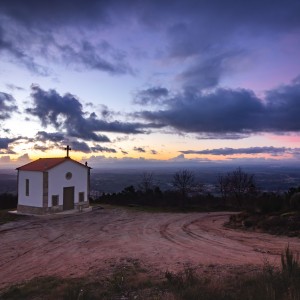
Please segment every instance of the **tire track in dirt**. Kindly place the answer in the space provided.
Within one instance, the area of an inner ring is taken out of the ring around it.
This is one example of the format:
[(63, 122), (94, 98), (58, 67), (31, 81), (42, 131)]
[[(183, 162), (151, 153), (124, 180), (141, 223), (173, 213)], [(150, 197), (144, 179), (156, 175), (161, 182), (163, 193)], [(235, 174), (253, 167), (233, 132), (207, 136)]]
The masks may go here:
[(95, 210), (87, 213), (64, 216), (59, 215), (36, 219), (22, 220), (22, 227), (18, 223), (12, 224), (11, 230), (0, 231), (0, 288), (11, 283), (29, 279), (38, 275), (81, 276), (99, 268), (108, 271), (115, 264), (124, 259), (132, 259), (147, 263), (154, 270), (178, 270), (187, 264), (192, 265), (222, 265), (225, 269), (232, 265), (242, 265), (247, 264), (262, 265), (264, 258), (279, 261), (279, 255), (288, 242), (292, 250), (300, 250), (300, 239), (294, 238), (272, 236), (267, 234), (238, 231), (222, 227), (231, 213), (149, 213), (109, 207), (103, 210)]

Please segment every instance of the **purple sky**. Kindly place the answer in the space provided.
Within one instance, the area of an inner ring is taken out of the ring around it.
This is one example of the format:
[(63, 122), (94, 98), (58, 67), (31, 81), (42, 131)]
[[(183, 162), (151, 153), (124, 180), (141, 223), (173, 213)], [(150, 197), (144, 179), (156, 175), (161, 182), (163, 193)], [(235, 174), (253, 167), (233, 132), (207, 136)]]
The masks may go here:
[(222, 0), (210, 1), (136, 1), (73, 1), (1, 0), (0, 5), (0, 166), (19, 165), (33, 158), (65, 155), (62, 149), (68, 144), (72, 147), (71, 156), (77, 159), (89, 159), (96, 165), (106, 162), (137, 161), (171, 161), (244, 160), (250, 161), (297, 160), (300, 153), (300, 5), (299, 0), (275, 1), (226, 1)]

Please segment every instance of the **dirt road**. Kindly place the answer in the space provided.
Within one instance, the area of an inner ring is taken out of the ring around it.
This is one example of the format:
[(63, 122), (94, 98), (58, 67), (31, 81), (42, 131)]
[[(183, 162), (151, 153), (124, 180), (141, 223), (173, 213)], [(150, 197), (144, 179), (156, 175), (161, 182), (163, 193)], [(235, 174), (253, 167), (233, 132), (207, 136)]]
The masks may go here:
[(280, 259), (280, 254), (289, 242), (291, 249), (300, 251), (300, 238), (278, 237), (260, 233), (236, 231), (222, 226), (230, 214), (226, 212), (208, 213), (152, 213), (140, 212), (118, 208), (107, 208), (78, 214), (36, 217), (0, 226), (0, 288), (18, 282), (42, 275), (79, 276), (90, 274), (100, 269), (109, 271), (112, 267), (125, 259), (130, 260), (138, 260), (147, 265), (150, 269), (162, 272), (181, 270), (185, 265), (200, 266), (218, 265), (226, 268), (245, 264), (262, 265), (264, 260), (268, 259), (271, 263), (278, 263)]

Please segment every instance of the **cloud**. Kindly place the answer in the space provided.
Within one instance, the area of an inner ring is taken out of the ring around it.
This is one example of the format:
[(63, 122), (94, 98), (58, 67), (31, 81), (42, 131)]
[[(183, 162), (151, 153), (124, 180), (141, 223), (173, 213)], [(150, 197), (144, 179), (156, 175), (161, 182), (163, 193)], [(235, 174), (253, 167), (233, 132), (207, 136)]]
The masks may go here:
[[(102, 71), (106, 72), (112, 75), (127, 74), (133, 74), (134, 72), (127, 62), (125, 60), (126, 55), (119, 50), (114, 49), (107, 41), (102, 41), (102, 43), (95, 45), (85, 40), (81, 40), (78, 44), (73, 46), (69, 44), (65, 45), (56, 45), (56, 49), (60, 57), (61, 62), (65, 64), (77, 66), (81, 66), (87, 69)], [(107, 59), (104, 55), (105, 51), (109, 53), (107, 55), (111, 57)], [(102, 45), (105, 44), (105, 47)]]
[(6, 84), (6, 86), (9, 90), (14, 91), (24, 91), (25, 89), (21, 87), (14, 84), (8, 83), (10, 84)]
[(155, 155), (159, 153), (155, 150), (151, 150), (151, 154)]
[(4, 151), (0, 150), (0, 155), (15, 154), (17, 153), (10, 149), (5, 149)]
[(44, 152), (50, 149), (51, 147), (44, 146), (36, 144), (34, 146), (34, 150), (36, 150)]
[(255, 0), (244, 4), (233, 1), (184, 1), (184, 3), (175, 2), (166, 12), (159, 10), (153, 22), (161, 26), (165, 21), (167, 44), (165, 55), (167, 59), (172, 59), (183, 66), (183, 70), (176, 77), (182, 81), (185, 86), (201, 89), (217, 87), (225, 75), (231, 75), (233, 71), (237, 72), (245, 71), (242, 62), (252, 58), (253, 53), (258, 54), (257, 49), (261, 48), (260, 39), (263, 39), (265, 43), (277, 41), (279, 43), (282, 36), (298, 31), (300, 27), (300, 22), (297, 16), (300, 10), (300, 4), (295, 0), (291, 0), (283, 7), (281, 1), (274, 1), (271, 6), (266, 2)]
[(134, 149), (133, 150), (137, 152), (144, 153), (146, 152), (144, 148), (140, 147), (134, 147)]
[(170, 161), (175, 162), (184, 162), (188, 159), (186, 159), (184, 154), (181, 154), (175, 157), (170, 159)]
[(30, 162), (31, 160), (28, 154), (27, 153), (20, 156), (16, 159), (16, 162), (19, 163), (25, 164)]
[(1, 156), (0, 159), (0, 164), (8, 164), (12, 161), (11, 160), (9, 155), (4, 155), (6, 156)]
[(64, 134), (58, 132), (52, 133), (48, 133), (44, 131), (40, 131), (36, 134), (35, 141), (37, 140), (44, 143), (47, 142), (51, 141), (51, 142), (55, 143), (55, 146), (46, 146), (36, 145), (35, 144), (34, 149), (38, 150), (43, 151), (43, 152), (53, 148), (56, 146), (57, 147), (64, 148), (66, 144), (70, 145), (72, 151), (79, 151), (84, 153), (101, 152), (116, 153), (117, 151), (115, 149), (111, 148), (105, 147), (98, 145), (89, 146), (86, 142), (82, 141), (73, 140), (67, 137), (66, 138)]
[[(17, 3), (11, 7), (9, 3), (4, 4), (0, 2), (0, 52), (4, 53), (7, 59), (25, 67), (30, 71), (39, 75), (48, 76), (53, 72), (48, 63), (53, 63), (66, 66), (78, 71), (84, 69), (94, 70), (108, 73), (112, 75), (135, 74), (127, 60), (127, 56), (126, 52), (115, 48), (105, 39), (92, 39), (88, 33), (95, 30), (85, 22), (94, 23), (96, 28), (102, 24), (108, 26), (107, 21), (101, 22), (100, 14), (102, 14), (99, 1), (95, 1), (95, 6), (100, 7), (93, 12), (89, 10), (94, 4), (89, 3), (89, 8), (83, 9), (89, 11), (90, 17), (95, 14), (95, 19), (90, 18), (85, 19), (81, 9), (76, 12), (76, 7), (81, 8), (85, 5), (77, 5), (73, 3), (66, 5), (62, 5), (58, 3), (53, 3), (51, 12), (54, 14), (49, 14), (49, 7), (32, 2), (25, 7), (22, 2)], [(62, 9), (68, 7), (73, 7), (62, 15)], [(32, 11), (27, 10), (31, 5), (33, 7)], [(74, 11), (74, 15), (69, 15), (70, 11)], [(78, 14), (77, 20), (73, 17)], [(41, 18), (42, 14), (46, 17)]]
[(163, 87), (152, 87), (147, 89), (138, 91), (136, 94), (134, 98), (134, 103), (137, 104), (144, 105), (155, 104), (159, 104), (163, 99), (169, 95), (169, 90)]
[(75, 151), (79, 151), (85, 153), (90, 153), (91, 151), (91, 150), (87, 143), (83, 142), (73, 141), (70, 142), (71, 150)]
[(178, 151), (184, 154), (191, 154), (210, 155), (220, 155), (225, 156), (239, 154), (270, 154), (275, 156), (277, 155), (299, 151), (299, 149), (294, 149), (282, 147), (251, 147), (247, 148), (228, 148), (210, 149), (195, 151), (196, 150), (192, 150)]
[(59, 142), (64, 141), (65, 137), (66, 136), (62, 133), (58, 132), (50, 133), (48, 133), (44, 131), (38, 131), (36, 135), (36, 139), (43, 142), (50, 141), (55, 142)]
[(18, 138), (0, 138), (0, 149), (7, 149), (9, 148), (9, 144), (19, 139), (20, 139), (20, 137)]
[(218, 88), (211, 92), (201, 92), (190, 89), (186, 89), (164, 102), (165, 108), (158, 110), (146, 110), (136, 113), (135, 115), (149, 121), (166, 126), (170, 126), (179, 131), (193, 133), (197, 133), (199, 138), (211, 138), (215, 136), (217, 138), (233, 138), (231, 139), (243, 138), (254, 133), (267, 132), (280, 133), (300, 131), (300, 108), (299, 104), (300, 92), (300, 80), (296, 79), (290, 84), (281, 86), (272, 90), (267, 91), (264, 99), (258, 98), (253, 91), (244, 89), (230, 89)]
[(17, 105), (16, 107), (15, 99), (10, 95), (6, 93), (0, 92), (0, 121), (3, 120), (9, 119), (11, 117), (12, 113), (17, 111)]
[(113, 148), (103, 147), (99, 145), (98, 145), (91, 147), (91, 150), (94, 152), (103, 152), (112, 153), (116, 153), (118, 152), (114, 149)]
[[(225, 1), (220, 0), (208, 2), (206, 1), (186, 1), (183, 3), (178, 0), (173, 3), (172, 7), (165, 11), (161, 9), (158, 11), (154, 22), (161, 23), (166, 16), (172, 17), (169, 28), (169, 36), (171, 43), (173, 55), (190, 56), (204, 50), (211, 51), (227, 40), (227, 44), (236, 34), (241, 32), (245, 35), (262, 35), (274, 33), (280, 33), (299, 28), (300, 22), (297, 17), (300, 7), (299, 2), (295, 0), (288, 0), (283, 7), (280, 0), (273, 1), (271, 7), (268, 2), (264, 2), (257, 0), (245, 3), (238, 3), (235, 1)], [(152, 13), (150, 9), (149, 15)]]
[(19, 0), (10, 1), (4, 0), (0, 2), (0, 6), (2, 13), (25, 26), (30, 27), (40, 25), (43, 29), (45, 25), (51, 24), (51, 26), (58, 27), (64, 24), (76, 24), (77, 21), (81, 23), (84, 21), (89, 24), (94, 23), (107, 23), (109, 20), (108, 12), (106, 10), (108, 5), (103, 1), (93, 0), (89, 1), (89, 6), (85, 2), (80, 0), (75, 2), (70, 0), (63, 1), (53, 0), (51, 6), (37, 0), (28, 0), (26, 4)]
[[(156, 124), (130, 123), (126, 122), (99, 120), (95, 113), (93, 113), (88, 116), (84, 113), (82, 105), (77, 97), (71, 94), (60, 95), (54, 90), (45, 91), (37, 86), (32, 86), (32, 91), (33, 107), (27, 108), (26, 112), (39, 118), (44, 127), (51, 125), (61, 132), (63, 130), (65, 131), (65, 135), (72, 137), (80, 138), (97, 142), (108, 142), (111, 140), (105, 135), (97, 133), (100, 132), (114, 132), (130, 134), (145, 133), (145, 128), (156, 127)], [(40, 138), (46, 138), (52, 140), (61, 140), (63, 137), (63, 133), (59, 134), (46, 134), (44, 131), (39, 133)]]
[(184, 82), (184, 86), (189, 87), (197, 87), (197, 89), (203, 89), (212, 88), (219, 85), (220, 80), (224, 75), (234, 70), (236, 63), (237, 58), (242, 55), (242, 51), (235, 50), (235, 51), (220, 53), (205, 55), (208, 57), (201, 58), (202, 56), (196, 58), (192, 65), (188, 66), (184, 71), (177, 76), (177, 78)]
[[(82, 0), (75, 1), (67, 0), (61, 1), (55, 0), (51, 2), (51, 7), (42, 1), (32, 0), (25, 1), (17, 0), (3, 0), (0, 4), (0, 18), (2, 25), (0, 48), (32, 70), (47, 75), (48, 70), (39, 64), (40, 58), (44, 58), (45, 64), (56, 60), (58, 64), (62, 64), (74, 69), (83, 68), (97, 70), (111, 74), (130, 74), (134, 73), (128, 61), (130, 54), (114, 47), (109, 41), (117, 37), (113, 34), (118, 31), (117, 39), (124, 44), (131, 43), (127, 49), (142, 51), (136, 41), (141, 41), (139, 37), (135, 39), (123, 39), (123, 35), (130, 33), (132, 28), (144, 33), (143, 39), (147, 40), (149, 32), (151, 38), (154, 34), (153, 48), (165, 58), (174, 60), (176, 66), (187, 61), (188, 67), (179, 72), (181, 78), (187, 81), (188, 86), (195, 85), (205, 87), (209, 87), (217, 85), (223, 75), (228, 73), (235, 64), (231, 60), (239, 56), (242, 48), (242, 55), (246, 55), (245, 48), (250, 49), (255, 36), (266, 38), (277, 39), (283, 34), (298, 30), (300, 26), (299, 15), (299, 0), (287, 0), (283, 6), (282, 1), (278, 0), (273, 1), (271, 6), (267, 1), (252, 0), (246, 3), (238, 3), (232, 0), (225, 2), (221, 0), (209, 1), (158, 1), (148, 0), (142, 1), (130, 0), (129, 4), (125, 1), (112, 1), (92, 0), (87, 4)], [(240, 37), (244, 38), (244, 48), (239, 43)], [(207, 72), (206, 77), (202, 73)]]
[[(46, 3), (36, 0), (29, 0), (25, 3), (20, 0), (2, 0), (0, 6), (2, 12), (11, 18), (17, 20), (26, 26), (40, 24), (50, 24), (53, 26), (60, 26), (63, 24), (76, 24), (76, 22), (92, 26), (100, 23), (104, 25), (112, 23), (112, 17), (120, 15), (121, 10), (125, 16), (127, 15), (138, 15), (138, 19), (145, 24), (152, 25), (156, 30), (159, 23), (176, 20), (180, 15), (182, 20), (190, 20), (199, 24), (206, 25), (210, 24), (213, 26), (207, 27), (201, 27), (196, 29), (203, 31), (207, 30), (211, 33), (219, 27), (228, 30), (233, 27), (242, 22), (245, 26), (252, 23), (258, 27), (275, 26), (277, 30), (281, 29), (292, 28), (300, 23), (297, 17), (299, 9), (299, 2), (294, 0), (286, 0), (284, 8), (286, 13), (281, 13), (283, 8), (281, 0), (274, 0), (271, 7), (268, 2), (262, 2), (258, 0), (254, 0), (248, 3), (238, 3), (235, 1), (227, 1), (217, 0), (212, 2), (198, 1), (183, 1), (177, 0), (171, 1), (160, 1), (146, 0), (141, 3), (136, 0), (131, 0), (129, 5), (120, 1), (112, 1), (90, 0), (88, 6), (84, 0), (75, 1), (67, 0), (63, 1), (53, 0), (50, 8)], [(188, 15), (191, 19), (186, 19)], [(127, 7), (126, 11), (123, 10)]]
[(37, 63), (32, 55), (25, 52), (25, 49), (21, 49), (21, 45), (18, 45), (20, 41), (17, 37), (14, 41), (14, 36), (9, 33), (6, 34), (7, 36), (11, 36), (11, 39), (5, 36), (5, 32), (9, 30), (6, 29), (9, 28), (9, 23), (1, 24), (1, 18), (0, 20), (0, 53), (4, 53), (4, 54), (9, 56), (14, 62), (17, 62), (26, 67), (30, 71), (39, 75), (44, 76), (48, 75), (48, 68), (44, 67)]
[(271, 130), (286, 131), (294, 131), (298, 132), (300, 129), (300, 117), (299, 119), (300, 111), (299, 101), (300, 97), (300, 81), (299, 77), (295, 78), (290, 85), (283, 85), (275, 89), (266, 92), (266, 106), (268, 110), (268, 126)]
[(265, 113), (265, 108), (259, 99), (251, 91), (245, 90), (218, 89), (214, 92), (207, 94), (187, 90), (170, 99), (166, 108), (158, 111), (142, 111), (136, 115), (146, 119), (146, 120), (170, 126), (176, 129), (184, 132), (207, 133), (211, 134), (230, 133), (234, 132), (243, 134), (251, 131), (260, 129), (260, 125), (261, 121), (259, 117)]

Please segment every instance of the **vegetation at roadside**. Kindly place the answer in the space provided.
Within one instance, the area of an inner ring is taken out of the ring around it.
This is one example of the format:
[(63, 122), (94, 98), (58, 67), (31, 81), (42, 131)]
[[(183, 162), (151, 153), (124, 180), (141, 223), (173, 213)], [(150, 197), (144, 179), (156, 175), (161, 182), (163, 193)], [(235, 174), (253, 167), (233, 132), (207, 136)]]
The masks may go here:
[(61, 299), (65, 300), (82, 299), (147, 299), (192, 300), (197, 299), (210, 300), (214, 299), (233, 300), (237, 299), (292, 300), (300, 299), (300, 267), (299, 258), (287, 247), (281, 255), (281, 267), (277, 268), (266, 262), (261, 270), (250, 274), (237, 275), (227, 275), (223, 278), (218, 278), (202, 274), (191, 268), (187, 268), (179, 273), (166, 272), (163, 278), (158, 278), (151, 275), (136, 261), (130, 261), (129, 263), (117, 266), (109, 276), (94, 276), (79, 278), (38, 277), (21, 284), (14, 285), (0, 292), (0, 298), (4, 300), (35, 299)]
[(6, 210), (0, 210), (0, 225), (10, 222), (20, 220), (25, 218), (28, 216), (13, 214), (8, 212), (10, 211)]
[(4, 193), (0, 194), (0, 210), (3, 209), (13, 209), (17, 207), (17, 195), (9, 193)]
[(293, 237), (300, 237), (300, 187), (289, 189), (285, 194), (263, 193), (252, 199), (252, 203), (247, 203), (244, 208), (244, 211), (238, 214), (230, 216), (230, 218), (226, 226), (233, 228), (248, 230), (253, 230), (267, 232), (271, 234), (281, 235), (285, 235)]
[(0, 225), (13, 221), (14, 221), (25, 218), (25, 216), (22, 216), (14, 214), (9, 213), (9, 210), (16, 209), (17, 205), (17, 196), (13, 194), (9, 193), (4, 193), (0, 194)]

